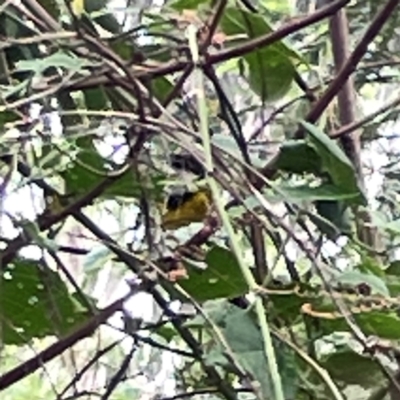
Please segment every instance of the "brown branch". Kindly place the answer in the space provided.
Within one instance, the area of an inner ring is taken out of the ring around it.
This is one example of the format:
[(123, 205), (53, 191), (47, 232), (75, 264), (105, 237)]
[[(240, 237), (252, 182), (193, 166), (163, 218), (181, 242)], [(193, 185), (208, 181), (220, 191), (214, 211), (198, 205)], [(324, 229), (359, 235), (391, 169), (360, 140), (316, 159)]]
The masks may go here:
[(114, 313), (122, 308), (123, 304), (133, 293), (131, 293), (116, 301), (104, 309), (94, 316), (79, 329), (64, 338), (51, 345), (32, 358), (14, 368), (0, 377), (0, 391), (8, 387), (36, 371), (38, 369), (45, 363), (53, 359), (81, 340), (93, 334), (98, 327), (109, 319)]
[[(202, 395), (213, 394), (218, 393), (218, 389), (216, 388), (203, 388), (205, 389), (200, 389), (186, 392), (174, 395), (175, 396), (159, 398), (161, 399), (159, 400), (173, 400), (184, 399), (188, 399), (195, 396)], [(251, 393), (251, 390), (247, 388), (239, 388), (234, 390), (238, 393)]]
[[(221, 0), (216, 8), (215, 12), (206, 25), (208, 27), (207, 36), (201, 44), (200, 47), (200, 52), (203, 54), (211, 43), (214, 34), (217, 28), (220, 19), (227, 4), (227, 0)], [(182, 74), (178, 80), (175, 84), (171, 91), (166, 97), (162, 104), (165, 107), (175, 98), (181, 89), (186, 80), (189, 76), (193, 69), (193, 64), (188, 64), (185, 68)]]
[[(118, 176), (114, 176), (112, 177), (107, 177), (88, 193), (56, 214), (52, 215), (43, 215), (38, 218), (37, 224), (40, 231), (45, 231), (55, 224), (65, 219), (69, 215), (73, 215), (77, 220), (79, 217), (79, 210), (84, 207), (92, 203), (95, 198), (99, 196), (102, 192), (116, 180), (120, 177)], [(0, 260), (0, 270), (7, 264), (12, 261), (18, 251), (24, 246), (30, 243), (30, 239), (24, 234), (22, 234), (11, 241), (5, 250), (1, 253)], [(50, 195), (60, 196), (60, 193), (41, 179), (32, 179), (33, 184), (34, 183)], [(30, 178), (31, 176), (31, 171), (29, 167), (22, 162), (18, 162), (17, 167), (18, 172), (25, 177)], [(2, 156), (0, 160), (8, 164), (13, 161), (12, 160), (11, 156)]]
[[(210, 66), (213, 64), (222, 62), (234, 57), (242, 56), (255, 50), (272, 44), (302, 29), (307, 26), (314, 24), (333, 14), (346, 5), (351, 0), (337, 0), (327, 6), (320, 9), (314, 13), (305, 17), (291, 22), (273, 32), (245, 42), (229, 49), (219, 51), (214, 54), (208, 54), (203, 66)], [(182, 58), (177, 61), (175, 59), (153, 68), (133, 66), (132, 76), (139, 78), (148, 78), (152, 79), (181, 71), (191, 65), (191, 62)], [(86, 77), (65, 86), (64, 89), (69, 91), (80, 90), (100, 85), (111, 85), (110, 80), (104, 76), (99, 76), (91, 79)]]
[(366, 124), (374, 120), (378, 116), (387, 112), (395, 108), (400, 105), (400, 97), (398, 97), (393, 100), (387, 104), (383, 106), (374, 112), (357, 121), (352, 122), (346, 125), (331, 133), (330, 136), (332, 138), (337, 138), (341, 136), (352, 132), (362, 127)]
[[(332, 44), (335, 67), (338, 74), (332, 85), (342, 73), (344, 78), (338, 81), (338, 103), (340, 126), (351, 124), (356, 120), (355, 105), (355, 92), (353, 80), (350, 75), (354, 70), (367, 50), (369, 44), (380, 31), (382, 27), (399, 3), (399, 0), (390, 0), (371, 24), (369, 28), (351, 56), (348, 58), (350, 37), (347, 16), (343, 9), (331, 18), (329, 27)], [(361, 188), (365, 189), (364, 177), (362, 171), (360, 156), (361, 147), (360, 142), (360, 132), (355, 131), (351, 134), (344, 134), (340, 136), (340, 141), (347, 156), (354, 166), (356, 173), (357, 179)], [(360, 240), (373, 249), (378, 250), (380, 246), (380, 240), (378, 232), (371, 222), (371, 217), (368, 211), (355, 210), (356, 214), (357, 233)], [(347, 76), (342, 72), (347, 70), (351, 73)]]
[[(182, 321), (177, 320), (175, 313), (170, 309), (169, 304), (164, 298), (162, 294), (155, 287), (151, 287), (147, 290), (153, 297), (157, 304), (162, 308), (165, 315), (171, 318), (171, 322), (177, 331), (190, 348), (196, 357), (201, 363), (204, 370), (210, 379), (219, 389), (222, 394), (228, 399), (233, 400), (237, 399), (236, 393), (229, 383), (221, 379), (217, 370), (213, 367), (206, 364), (202, 358), (202, 351), (197, 341), (190, 331), (182, 325)], [(132, 255), (120, 248), (120, 246), (108, 235), (95, 224), (91, 220), (81, 213), (79, 221), (109, 248), (129, 269), (136, 273), (140, 270), (136, 260)]]
[(333, 14), (350, 2), (350, 0), (336, 0), (327, 6), (320, 9), (314, 13), (303, 18), (295, 20), (286, 24), (274, 32), (255, 38), (235, 47), (217, 52), (217, 53), (208, 55), (207, 60), (207, 64), (213, 64), (225, 61), (237, 57), (242, 56), (253, 51), (270, 45), (277, 41), (306, 27), (316, 23)]
[[(332, 45), (333, 56), (335, 69), (337, 74), (343, 68), (349, 55), (350, 36), (349, 31), (347, 15), (345, 10), (341, 9), (329, 20), (329, 28)], [(340, 127), (352, 123), (356, 119), (355, 106), (355, 92), (353, 78), (349, 77), (343, 84), (341, 89), (337, 95), (339, 115)], [(361, 169), (359, 131), (352, 134), (342, 135), (340, 141), (346, 154), (353, 164), (355, 168), (360, 185), (364, 186), (362, 170)]]
[[(369, 45), (379, 33), (381, 29), (396, 7), (399, 3), (399, 0), (389, 0), (379, 13), (376, 16), (364, 34), (359, 43), (338, 73), (335, 78), (330, 84), (322, 97), (317, 101), (312, 109), (305, 119), (309, 122), (313, 123), (317, 121), (335, 96), (336, 96), (352, 73), (356, 70), (358, 64), (364, 56), (368, 49)], [(299, 130), (296, 134), (297, 137), (301, 137), (303, 133)]]
[[(317, 101), (312, 109), (305, 118), (305, 120), (312, 123), (316, 122), (336, 95), (341, 89), (346, 81), (355, 70), (357, 66), (367, 51), (369, 45), (377, 35), (398, 4), (400, 0), (389, 0), (379, 13), (376, 16), (366, 31), (358, 44), (339, 72), (329, 85), (322, 97)], [(274, 166), (278, 156), (277, 154), (260, 170), (261, 174), (267, 178), (269, 178), (273, 176), (276, 170)], [(303, 131), (299, 128), (294, 136), (298, 138), (303, 138)], [(264, 179), (258, 179), (256, 187), (259, 189), (264, 185)]]
[(218, 26), (220, 20), (223, 14), (225, 8), (227, 4), (227, 0), (219, 0), (219, 1), (212, 16), (206, 25), (207, 30), (207, 34), (203, 41), (200, 45), (200, 52), (202, 55), (206, 51), (208, 47), (212, 42), (213, 38)]
[[(190, 348), (195, 356), (202, 364), (204, 370), (212, 382), (218, 387), (220, 391), (227, 399), (236, 400), (237, 396), (230, 384), (222, 380), (217, 370), (213, 367), (206, 364), (202, 358), (202, 351), (199, 344), (190, 331), (183, 326), (181, 321), (177, 320), (176, 316), (163, 296), (156, 288), (151, 287), (147, 290), (152, 295), (156, 302), (163, 310), (165, 315), (171, 318), (171, 322), (177, 331)], [(141, 267), (133, 256), (129, 253), (125, 251), (109, 236), (79, 210), (74, 210), (70, 214), (95, 236), (103, 242), (118, 258), (122, 262), (134, 273), (139, 273)], [(42, 360), (31, 359), (28, 367), (32, 369), (28, 374), (24, 374), (25, 363), (9, 372), (6, 377), (0, 378), (0, 391), (2, 387), (1, 384), (3, 378), (8, 382), (8, 386), (37, 369), (44, 362), (50, 359)], [(210, 227), (193, 237), (189, 244), (196, 244), (207, 239), (212, 232), (216, 222), (210, 222)], [(40, 179), (36, 179), (32, 182), (51, 193), (58, 193), (49, 185)], [(18, 170), (28, 173), (29, 168), (20, 162)], [(8, 252), (8, 258), (12, 259), (16, 253), (11, 254), (9, 250), (10, 244), (4, 252)], [(53, 354), (55, 350), (51, 346), (50, 354)], [(0, 259), (0, 266), (4, 265), (4, 257), (2, 262)], [(27, 244), (22, 237), (22, 245)], [(39, 361), (39, 366), (36, 365)]]
[(137, 347), (135, 343), (133, 343), (130, 351), (125, 357), (119, 368), (116, 372), (111, 378), (108, 383), (105, 393), (102, 395), (101, 400), (105, 400), (109, 399), (117, 387), (119, 383), (120, 383), (124, 380), (125, 376)]
[(47, 26), (50, 31), (62, 31), (62, 27), (46, 10), (40, 3), (35, 0), (23, 0), (22, 2), (27, 9), (37, 18), (43, 23)]
[(121, 339), (118, 339), (107, 346), (97, 351), (95, 355), (78, 371), (77, 371), (72, 379), (66, 386), (59, 395), (59, 399), (62, 399), (65, 394), (78, 382), (89, 369), (99, 361), (99, 359), (112, 350), (116, 346), (121, 343)]
[(162, 103), (163, 107), (167, 107), (170, 103), (179, 93), (183, 85), (193, 70), (193, 66), (191, 64), (187, 65), (185, 69), (174, 86), (168, 94), (165, 99)]
[[(337, 0), (327, 6), (320, 9), (314, 13), (303, 18), (290, 22), (274, 32), (253, 39), (232, 48), (223, 50), (206, 56), (205, 66), (210, 66), (213, 64), (225, 61), (233, 57), (241, 56), (260, 48), (270, 45), (282, 39), (287, 36), (319, 21), (333, 14), (338, 10), (347, 4), (351, 0)], [(180, 59), (178, 61), (174, 60), (161, 64), (159, 67), (151, 68), (140, 66), (133, 66), (130, 78), (144, 78), (151, 79), (185, 70), (185, 76), (192, 67), (190, 60)], [(104, 71), (103, 75), (90, 78), (82, 78), (74, 82), (66, 82), (63, 87), (63, 90), (74, 91), (101, 85), (113, 85), (115, 82), (122, 83), (120, 74)], [(44, 22), (51, 31), (62, 30), (59, 25), (36, 0), (24, 0), (24, 3), (27, 8)], [(221, 2), (213, 21), (212, 28), (216, 30), (216, 21), (223, 9), (223, 2)], [(167, 97), (170, 102), (171, 95)], [(179, 83), (182, 84), (186, 77)], [(175, 89), (174, 94), (179, 90)], [(47, 84), (52, 84), (50, 80)], [(125, 79), (128, 86), (129, 82)]]

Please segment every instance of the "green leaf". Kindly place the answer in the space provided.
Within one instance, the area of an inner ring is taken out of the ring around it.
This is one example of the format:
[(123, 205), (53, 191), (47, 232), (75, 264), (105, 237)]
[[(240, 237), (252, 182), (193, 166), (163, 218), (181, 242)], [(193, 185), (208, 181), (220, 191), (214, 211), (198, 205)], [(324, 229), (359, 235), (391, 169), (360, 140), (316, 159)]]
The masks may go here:
[[(223, 150), (224, 153), (231, 155), (234, 159), (238, 159), (243, 160), (242, 152), (240, 150), (235, 139), (230, 135), (216, 133), (212, 135), (211, 141), (213, 145)], [(247, 149), (250, 159), (252, 166), (256, 168), (261, 167), (265, 165), (265, 159), (260, 159), (260, 147), (256, 146), (249, 145)]]
[(281, 146), (275, 166), (279, 169), (288, 172), (301, 174), (304, 173), (310, 173), (319, 174), (322, 166), (321, 159), (316, 151), (304, 140), (291, 140), (286, 142)]
[(34, 153), (35, 161), (35, 167), (32, 172), (45, 177), (46, 174), (52, 175), (56, 172), (64, 170), (68, 164), (69, 160), (68, 156), (67, 156), (72, 149), (70, 143), (62, 139), (59, 142), (56, 138), (52, 143), (43, 143), (40, 149), (37, 153)]
[[(263, 101), (275, 101), (284, 96), (290, 88), (294, 78), (295, 73), (295, 69), (292, 62), (294, 58), (299, 59), (299, 56), (282, 41), (264, 48), (256, 50), (240, 58), (245, 61), (249, 69), (249, 81), (253, 90), (260, 95)], [(246, 34), (248, 38), (255, 38), (273, 31), (270, 25), (262, 14), (256, 14), (234, 7), (227, 7), (225, 10), (221, 19), (221, 27), (224, 33), (230, 36)]]
[(76, 72), (86, 67), (90, 66), (94, 66), (94, 62), (91, 59), (90, 61), (86, 59), (77, 57), (71, 53), (67, 53), (63, 51), (58, 51), (49, 56), (38, 59), (26, 60), (21, 60), (16, 63), (16, 67), (18, 71), (31, 71), (38, 75), (43, 74), (47, 69), (51, 67), (58, 68), (62, 68), (72, 72), (74, 71)]
[(399, 296), (400, 294), (400, 261), (396, 260), (391, 263), (388, 268), (384, 271), (386, 275), (386, 283), (389, 289), (392, 296)]
[(175, 0), (168, 4), (168, 6), (178, 11), (189, 10), (196, 9), (202, 4), (208, 2), (208, 0)]
[[(230, 35), (246, 34), (248, 38), (254, 38), (265, 35), (273, 32), (273, 29), (266, 19), (264, 15), (260, 14), (256, 14), (236, 7), (227, 7), (224, 11), (221, 21), (221, 28), (225, 34)], [(300, 60), (301, 58), (298, 53), (291, 48), (283, 40), (268, 47), (270, 48), (274, 48), (280, 53), (289, 57)]]
[(106, 189), (102, 195), (102, 197), (107, 198), (123, 197), (132, 198), (139, 198), (142, 193), (142, 188), (144, 184), (146, 187), (145, 192), (148, 199), (152, 198), (157, 201), (162, 201), (164, 193), (165, 175), (150, 175), (146, 177), (147, 181), (146, 184), (140, 180), (135, 180), (131, 170), (130, 170), (125, 173), (110, 186)]
[(358, 270), (363, 273), (371, 274), (375, 276), (379, 277), (383, 279), (385, 278), (385, 271), (382, 266), (377, 260), (373, 258), (368, 256), (363, 256), (365, 257), (362, 257), (361, 263), (355, 267)]
[(397, 261), (393, 261), (385, 271), (387, 275), (393, 275), (399, 277), (400, 277), (400, 260), (395, 260)]
[(152, 94), (154, 94), (157, 99), (161, 102), (163, 102), (171, 92), (174, 86), (173, 85), (167, 78), (163, 77), (158, 77), (160, 78), (153, 79), (151, 82), (151, 86)]
[(357, 180), (356, 173), (352, 164), (345, 154), (335, 141), (329, 138), (325, 133), (321, 131), (313, 125), (303, 121), (301, 124), (308, 132), (307, 138), (307, 142), (311, 144), (322, 160), (323, 168), (330, 176), (334, 184), (348, 193), (358, 193), (359, 197), (359, 204), (366, 205), (367, 201), (365, 197), (361, 192)]
[(86, 255), (83, 263), (83, 267), (86, 273), (94, 272), (99, 273), (101, 268), (108, 262), (114, 258), (114, 255), (108, 247), (102, 246), (96, 246)]
[(168, 344), (175, 336), (179, 335), (179, 334), (173, 326), (172, 324), (168, 323), (169, 324), (160, 325), (162, 326), (156, 328), (156, 333), (166, 340)]
[(85, 0), (85, 8), (86, 12), (90, 13), (94, 12), (99, 11), (106, 8), (109, 0)]
[[(62, 111), (75, 111), (78, 107), (77, 100), (72, 97), (71, 94), (66, 91), (61, 91), (57, 93), (57, 99), (61, 107)], [(66, 115), (65, 116), (62, 112), (60, 116), (61, 117), (61, 121), (65, 129), (72, 127), (79, 126), (82, 122), (82, 116), (78, 114)]]
[(0, 112), (0, 145), (2, 142), (2, 137), (3, 133), (4, 125), (8, 123), (17, 121), (19, 118), (18, 114), (17, 114), (12, 111), (3, 111), (5, 112)]
[(188, 262), (187, 266), (189, 271), (189, 279), (183, 280), (180, 284), (192, 297), (198, 301), (202, 301), (221, 298), (231, 298), (247, 293), (247, 285), (243, 278), (238, 262), (232, 252), (222, 247), (214, 246), (207, 254), (206, 258), (207, 268), (203, 270), (192, 266)]
[(133, 57), (135, 53), (133, 44), (131, 42), (127, 42), (119, 40), (117, 41), (112, 41), (110, 44), (111, 49), (119, 56), (124, 60), (131, 60)]
[(57, 251), (58, 247), (54, 239), (49, 239), (45, 233), (40, 231), (39, 227), (37, 226), (36, 222), (32, 222), (28, 220), (26, 220), (20, 223), (24, 230), (34, 242), (44, 249), (48, 249), (53, 251)]
[[(353, 314), (353, 318), (365, 335), (372, 335), (387, 339), (392, 339), (396, 340), (400, 339), (400, 320), (395, 312), (383, 311), (373, 311), (360, 314)], [(339, 331), (351, 331), (346, 321), (342, 318), (332, 319), (333, 320), (323, 319), (318, 319), (321, 330), (324, 334), (328, 334)]]
[(231, 155), (236, 158), (242, 159), (242, 154), (235, 139), (232, 136), (224, 134), (217, 133), (213, 135), (212, 134), (211, 142), (212, 140), (212, 144), (221, 149), (226, 153)]
[(66, 286), (57, 273), (49, 269), (42, 269), (37, 261), (19, 260), (15, 263), (3, 267), (3, 272), (1, 280), (0, 301), (1, 328), (3, 344), (24, 344), (32, 338), (40, 338), (50, 335), (66, 334), (86, 319), (86, 313), (81, 303), (77, 301), (77, 298), (69, 293)]
[(59, 3), (55, 0), (41, 0), (41, 6), (46, 9), (46, 10), (54, 19), (59, 20), (60, 16), (60, 10), (58, 4)]
[(290, 58), (280, 52), (272, 46), (251, 53), (243, 57), (248, 65), (249, 71), (249, 82), (252, 89), (261, 97), (262, 101), (275, 102), (285, 96), (291, 87), (295, 73), (295, 69)]
[(324, 368), (328, 370), (332, 378), (339, 380), (349, 385), (359, 385), (365, 388), (370, 388), (380, 384), (384, 378), (382, 371), (377, 362), (368, 357), (364, 357), (350, 350), (346, 351), (339, 351), (324, 357), (321, 363)]
[[(269, 373), (267, 360), (265, 354), (264, 345), (264, 341), (260, 330), (249, 312), (240, 309), (228, 303), (222, 301), (210, 303), (211, 309), (205, 306), (205, 312), (213, 321), (217, 325), (224, 337), (229, 347), (234, 354), (242, 368), (249, 372), (258, 382), (263, 398), (272, 398), (271, 388), (272, 384)], [(273, 341), (286, 399), (296, 393), (296, 387), (297, 375), (294, 363), (294, 357), (292, 352), (275, 340)], [(207, 353), (206, 362), (223, 366), (229, 370), (231, 368), (229, 362), (226, 358), (224, 348), (219, 344), (212, 347)]]
[(272, 13), (280, 15), (287, 15), (291, 13), (293, 9), (291, 5), (290, 0), (282, 0), (284, 1), (278, 0), (270, 0), (266, 1), (263, 1), (259, 3), (262, 12)]
[(116, 34), (121, 33), (122, 29), (121, 26), (118, 21), (114, 15), (108, 13), (108, 14), (97, 16), (98, 17), (93, 17), (93, 21), (105, 30), (112, 33), (112, 34)]
[(89, 110), (105, 110), (109, 108), (108, 96), (105, 89), (101, 86), (98, 87), (87, 89), (83, 91), (83, 93), (85, 100), (86, 108)]
[(267, 198), (272, 201), (286, 201), (294, 203), (299, 202), (307, 201), (311, 202), (319, 200), (349, 200), (358, 196), (358, 194), (352, 193), (345, 193), (339, 188), (331, 184), (326, 183), (316, 187), (312, 187), (308, 185), (289, 186), (288, 184), (274, 185), (275, 190), (270, 188), (266, 193)]
[(373, 292), (371, 293), (379, 294), (385, 296), (390, 296), (390, 293), (384, 281), (377, 276), (376, 275), (363, 273), (356, 270), (345, 272), (336, 277), (339, 283), (350, 286), (355, 287), (361, 284), (367, 284)]
[[(314, 287), (306, 283), (299, 283), (298, 286), (300, 292), (304, 293), (308, 293), (311, 295), (301, 296), (294, 292), (294, 288), (292, 284), (285, 287), (278, 286), (278, 295), (271, 292), (268, 296), (273, 304), (271, 314), (283, 320), (290, 322), (290, 324), (294, 323), (301, 315), (299, 311), (304, 303), (313, 302), (319, 294), (318, 290)], [(279, 293), (279, 290), (283, 290), (284, 293)], [(322, 303), (325, 299), (321, 297), (321, 301)], [(273, 290), (273, 287), (269, 288)]]
[(77, 161), (73, 161), (73, 166), (61, 173), (66, 182), (66, 191), (68, 194), (85, 192), (103, 179), (104, 180), (109, 170), (105, 168), (106, 161), (100, 155), (96, 149), (91, 138), (87, 137), (83, 137), (76, 140), (76, 145), (78, 146)]
[[(17, 94), (22, 95), (20, 92), (27, 90), (29, 86), (29, 80), (27, 79), (22, 82), (15, 85), (9, 85), (5, 86), (1, 93), (2, 98), (5, 100), (9, 100), (10, 97), (12, 97)], [(6, 108), (6, 106), (0, 106), (0, 109), (2, 113)]]
[[(170, 61), (170, 51), (159, 43), (145, 43), (138, 48), (138, 52), (144, 56), (147, 59), (155, 60), (159, 62), (166, 62)], [(149, 36), (152, 35), (156, 36), (160, 34), (165, 34), (166, 29), (161, 28), (157, 26), (149, 28)], [(157, 79), (164, 79), (169, 80), (164, 77), (154, 78)]]
[(319, 200), (315, 202), (315, 205), (318, 215), (323, 218), (319, 218), (311, 213), (309, 216), (310, 220), (320, 229), (322, 233), (326, 234), (330, 239), (335, 240), (340, 233), (350, 234), (352, 230), (352, 214), (347, 205), (342, 202), (327, 200)]
[(386, 222), (380, 219), (376, 218), (375, 221), (376, 225), (379, 227), (396, 235), (400, 235), (400, 219), (396, 219), (388, 222)]

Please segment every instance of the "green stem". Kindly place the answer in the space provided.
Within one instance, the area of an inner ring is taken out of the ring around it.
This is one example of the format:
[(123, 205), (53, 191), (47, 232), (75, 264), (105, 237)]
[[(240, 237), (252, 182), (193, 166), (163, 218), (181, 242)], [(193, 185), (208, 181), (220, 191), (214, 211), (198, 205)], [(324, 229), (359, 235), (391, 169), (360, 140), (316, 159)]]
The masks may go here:
[(236, 257), (240, 267), (241, 271), (250, 291), (256, 294), (255, 306), (255, 310), (259, 323), (264, 343), (264, 349), (274, 390), (274, 396), (275, 400), (284, 400), (283, 389), (269, 327), (261, 297), (257, 294), (258, 290), (258, 286), (250, 269), (243, 261), (242, 252), (231, 222), (226, 212), (222, 199), (221, 192), (214, 178), (209, 173), (213, 171), (213, 164), (210, 135), (208, 124), (208, 109), (205, 101), (204, 84), (204, 78), (203, 73), (198, 66), (199, 62), (199, 55), (196, 37), (196, 28), (191, 25), (188, 29), (189, 46), (191, 51), (193, 61), (195, 65), (194, 73), (197, 104), (200, 122), (200, 131), (202, 138), (205, 156), (207, 174), (206, 180), (212, 193), (214, 203), (222, 221), (224, 227), (228, 235), (231, 248)]

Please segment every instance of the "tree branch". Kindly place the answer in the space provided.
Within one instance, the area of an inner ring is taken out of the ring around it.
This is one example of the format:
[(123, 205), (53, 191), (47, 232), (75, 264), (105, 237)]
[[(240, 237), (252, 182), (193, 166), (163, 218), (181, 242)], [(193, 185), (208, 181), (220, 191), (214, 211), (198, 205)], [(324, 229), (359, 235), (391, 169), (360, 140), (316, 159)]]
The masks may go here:
[(134, 294), (132, 291), (131, 293), (119, 299), (101, 311), (96, 315), (90, 318), (88, 322), (83, 326), (63, 339), (61, 339), (38, 354), (34, 357), (22, 363), (0, 377), (0, 391), (8, 387), (36, 371), (38, 369), (45, 363), (53, 359), (75, 344), (79, 341), (93, 334), (95, 330), (116, 312), (121, 309), (125, 301)]

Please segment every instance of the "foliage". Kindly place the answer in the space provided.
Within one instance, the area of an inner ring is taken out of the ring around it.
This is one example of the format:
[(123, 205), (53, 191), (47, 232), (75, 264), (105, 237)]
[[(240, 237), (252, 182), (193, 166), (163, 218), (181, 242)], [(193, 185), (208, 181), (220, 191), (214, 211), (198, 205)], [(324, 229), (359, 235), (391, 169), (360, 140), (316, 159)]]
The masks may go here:
[[(250, 2), (176, 0), (127, 2), (80, 0), (70, 2), (25, 0), (0, 4), (0, 276), (1, 399), (62, 399), (78, 398), (127, 399), (204, 398), (297, 400), (358, 398), (383, 399), (386, 393), (397, 399), (393, 383), (399, 376), (397, 341), (400, 337), (399, 194), (398, 117), (398, 0), (356, 2), (307, 0)], [(204, 184), (213, 197), (205, 218), (191, 218), (189, 226), (170, 231), (163, 230), (164, 205), (170, 193), (195, 192)], [(202, 180), (171, 165), (171, 155), (189, 154), (205, 173)], [(340, 48), (350, 52), (350, 63), (340, 66)]]

